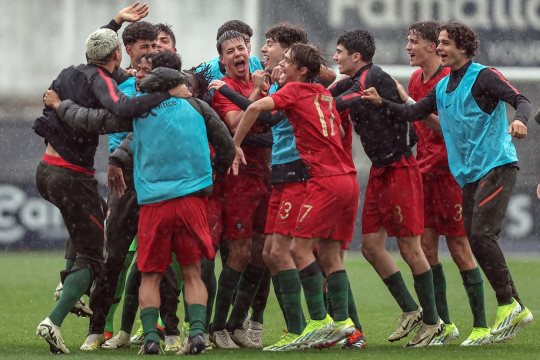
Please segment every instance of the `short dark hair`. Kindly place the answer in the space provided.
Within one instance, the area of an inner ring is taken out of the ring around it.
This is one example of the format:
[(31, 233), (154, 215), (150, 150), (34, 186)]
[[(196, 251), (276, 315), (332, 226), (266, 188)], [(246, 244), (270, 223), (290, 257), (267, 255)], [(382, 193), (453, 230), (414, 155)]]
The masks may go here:
[(134, 22), (128, 25), (125, 29), (122, 34), (122, 39), (125, 46), (129, 45), (133, 45), (136, 41), (141, 40), (149, 40), (151, 41), (156, 40), (158, 33), (158, 28), (154, 25), (148, 22), (144, 21), (140, 21), (138, 22)]
[(357, 29), (352, 31), (347, 32), (338, 37), (337, 44), (343, 46), (347, 51), (349, 55), (357, 52), (361, 54), (363, 61), (371, 63), (376, 50), (375, 41), (373, 36), (369, 31)]
[(308, 71), (306, 75), (306, 82), (311, 82), (315, 80), (319, 76), (320, 70), (322, 65), (325, 65), (325, 62), (322, 56), (321, 51), (317, 46), (309, 44), (296, 43), (290, 46), (289, 51), (291, 62), (298, 67), (306, 67)]
[(437, 44), (438, 42), (438, 36), (440, 23), (435, 20), (430, 20), (426, 21), (421, 21), (413, 23), (409, 28), (409, 32), (414, 34), (430, 42)]
[(158, 29), (156, 37), (158, 36), (160, 32), (163, 32), (167, 34), (171, 39), (174, 48), (175, 46), (176, 48), (176, 39), (173, 31), (172, 30), (172, 26), (164, 23), (159, 23), (155, 25), (157, 28)]
[(216, 39), (217, 40), (226, 32), (234, 30), (235, 31), (239, 32), (241, 34), (246, 34), (251, 38), (253, 34), (253, 30), (252, 29), (249, 25), (242, 21), (238, 20), (231, 20), (226, 22), (218, 29)]
[(290, 47), (293, 43), (307, 43), (307, 34), (305, 30), (298, 26), (288, 23), (280, 23), (273, 26), (266, 31), (265, 36), (267, 39), (271, 39), (277, 41), (282, 47), (286, 48)]
[(222, 46), (225, 41), (236, 39), (241, 39), (245, 44), (245, 40), (241, 33), (237, 31), (233, 30), (230, 30), (225, 32), (218, 38), (216, 46), (219, 55), (222, 55), (223, 51)]
[(182, 70), (182, 60), (178, 54), (165, 51), (162, 52), (148, 53), (142, 56), (146, 59), (151, 63), (152, 69), (159, 67), (163, 67), (172, 69), (180, 71)]
[(454, 40), (458, 49), (466, 51), (466, 55), (470, 58), (474, 57), (479, 46), (479, 40), (477, 34), (470, 28), (466, 25), (462, 23), (456, 22), (449, 22), (444, 24), (439, 27), (439, 32), (446, 30), (450, 39)]

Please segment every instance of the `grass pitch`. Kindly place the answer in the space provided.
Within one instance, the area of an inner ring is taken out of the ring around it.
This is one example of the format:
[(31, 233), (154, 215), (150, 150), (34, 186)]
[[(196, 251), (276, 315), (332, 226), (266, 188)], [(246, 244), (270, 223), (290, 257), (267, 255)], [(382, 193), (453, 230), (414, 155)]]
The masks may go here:
[[(394, 344), (384, 340), (395, 328), (400, 312), (381, 280), (360, 254), (351, 252), (347, 258), (347, 268), (363, 327), (367, 335), (367, 349), (359, 351), (343, 351), (336, 349), (283, 353), (268, 353), (245, 349), (233, 351), (211, 350), (203, 353), (204, 358), (225, 360), (256, 359), (283, 357), (303, 360), (319, 358), (344, 359), (360, 357), (364, 359), (441, 359), (510, 359), (515, 360), (540, 359), (540, 327), (535, 323), (522, 331), (511, 342), (473, 348), (460, 348), (458, 343), (467, 337), (472, 327), (472, 320), (467, 299), (457, 268), (449, 259), (444, 261), (451, 318), (460, 330), (460, 337), (457, 341), (439, 348), (403, 349), (406, 339)], [(38, 323), (49, 314), (54, 304), (53, 293), (59, 279), (58, 273), (65, 264), (61, 252), (22, 252), (0, 254), (0, 359), (42, 359), (50, 356), (47, 344), (34, 334)], [(536, 310), (540, 308), (540, 256), (514, 256), (507, 259), (515, 281), (522, 298), (536, 317), (540, 316)], [(81, 352), (79, 348), (85, 338), (89, 320), (69, 314), (62, 327), (62, 334), (72, 354), (66, 356), (72, 359), (133, 358), (139, 349), (134, 347), (115, 351)], [(285, 326), (275, 298), (272, 291), (265, 315), (264, 343), (268, 344), (276, 342)], [(496, 307), (494, 294), (486, 280), (484, 286), (485, 290), (488, 322), (493, 323)], [(414, 292), (411, 275), (404, 262), (398, 261), (399, 265), (408, 283), (410, 291)], [(115, 328), (119, 327), (121, 311), (117, 311)], [(181, 319), (183, 311), (180, 307), (178, 312)]]

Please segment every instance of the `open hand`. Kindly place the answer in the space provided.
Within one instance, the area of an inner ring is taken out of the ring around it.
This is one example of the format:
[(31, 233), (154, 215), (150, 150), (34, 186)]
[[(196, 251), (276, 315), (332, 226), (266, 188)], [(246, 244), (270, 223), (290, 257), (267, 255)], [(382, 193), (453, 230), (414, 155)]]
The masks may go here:
[(147, 16), (149, 12), (149, 5), (145, 3), (140, 6), (140, 2), (136, 2), (131, 5), (127, 7), (120, 10), (114, 19), (118, 24), (122, 24), (124, 22), (135, 22), (140, 20)]
[(240, 146), (236, 145), (236, 153), (235, 157), (231, 166), (227, 171), (227, 174), (231, 174), (231, 169), (234, 176), (238, 175), (239, 171), (240, 164), (248, 165), (247, 164), (243, 151)]
[(108, 187), (111, 193), (117, 193), (119, 197), (123, 196), (125, 192), (126, 186), (123, 175), (123, 171), (120, 167), (110, 164), (108, 166), (107, 181), (108, 179)]

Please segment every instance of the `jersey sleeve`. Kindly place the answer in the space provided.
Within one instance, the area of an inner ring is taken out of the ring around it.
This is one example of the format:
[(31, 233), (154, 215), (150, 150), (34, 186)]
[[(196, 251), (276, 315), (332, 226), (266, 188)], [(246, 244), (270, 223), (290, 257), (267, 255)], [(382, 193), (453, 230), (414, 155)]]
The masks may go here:
[(269, 96), (274, 100), (275, 106), (275, 110), (286, 110), (292, 107), (296, 104), (297, 100), (297, 94), (296, 87), (294, 83), (288, 83), (277, 92)]

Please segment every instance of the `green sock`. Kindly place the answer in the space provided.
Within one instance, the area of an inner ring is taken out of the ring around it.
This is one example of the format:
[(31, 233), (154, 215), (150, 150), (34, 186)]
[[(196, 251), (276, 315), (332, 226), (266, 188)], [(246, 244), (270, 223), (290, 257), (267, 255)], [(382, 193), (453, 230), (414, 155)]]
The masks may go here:
[(265, 269), (256, 267), (251, 264), (248, 264), (242, 273), (242, 274), (238, 283), (237, 293), (235, 299), (229, 319), (227, 323), (227, 329), (231, 332), (242, 327), (243, 322), (247, 315), (250, 307), (255, 297), (264, 273)]
[(138, 297), (138, 292), (141, 279), (141, 274), (138, 270), (135, 263), (133, 265), (130, 272), (126, 282), (123, 307), (121, 319), (121, 325), (120, 329), (124, 331), (129, 334), (131, 333), (136, 316), (139, 304)]
[(260, 268), (256, 267), (251, 264), (247, 264), (238, 282), (238, 288), (236, 292), (236, 296), (229, 320), (227, 323), (227, 329), (231, 331), (242, 328), (242, 325), (247, 315), (252, 302), (256, 295), (264, 273), (264, 268)]
[(348, 283), (348, 314), (358, 330), (362, 331), (362, 327), (360, 321), (359, 322), (359, 317), (355, 303), (355, 302), (352, 290), (350, 284), (349, 280)]
[(290, 333), (300, 335), (304, 329), (306, 325), (303, 315), (303, 312), (301, 300), (301, 292), (302, 288), (297, 269), (291, 269), (278, 272), (277, 277), (278, 275), (282, 295), (284, 312), (286, 313), (287, 328)]
[(272, 277), (272, 281), (275, 294), (278, 301), (278, 303), (284, 317), (285, 323), (287, 323), (287, 315), (284, 308), (283, 297), (283, 296), (279, 279), (279, 277), (276, 273), (276, 275)]
[(156, 325), (159, 317), (159, 309), (154, 307), (150, 307), (141, 309), (140, 313), (140, 317), (142, 324), (144, 332), (144, 341), (146, 345), (149, 341), (153, 341), (159, 343), (160, 339), (157, 329)]
[(345, 270), (341, 270), (332, 273), (328, 275), (327, 280), (327, 286), (328, 290), (327, 297), (329, 297), (332, 308), (334, 313), (333, 318), (336, 321), (343, 321), (349, 318), (348, 297), (349, 287), (347, 274)]
[(267, 303), (270, 290), (270, 285), (271, 279), (269, 270), (266, 268), (261, 281), (259, 287), (251, 305), (252, 312), (250, 320), (263, 324), (264, 311), (265, 311)]
[(451, 323), (448, 306), (446, 292), (446, 281), (442, 265), (440, 263), (431, 267), (433, 278), (434, 292), (437, 312), (440, 318), (447, 324)]
[(328, 288), (326, 292), (323, 292), (323, 297), (326, 309), (328, 314), (333, 318), (334, 316), (334, 310), (331, 303), (330, 298), (328, 295)]
[(480, 270), (477, 266), (476, 268), (461, 272), (461, 276), (463, 280), (463, 284), (465, 288), (469, 301), (470, 306), (473, 316), (473, 327), (481, 327), (486, 328), (488, 327), (486, 317), (484, 299), (483, 281)]
[(90, 268), (82, 268), (67, 275), (64, 281), (62, 294), (59, 299), (49, 317), (53, 324), (60, 326), (67, 315), (80, 298), (87, 290), (90, 286), (92, 282), (92, 274)]
[(414, 311), (418, 309), (418, 305), (412, 297), (409, 291), (406, 286), (401, 274), (399, 270), (397, 272), (389, 276), (383, 280), (392, 295), (403, 312), (409, 312)]
[(190, 324), (189, 336), (191, 337), (200, 334), (204, 333), (206, 328), (206, 320), (207, 316), (206, 314), (207, 310), (205, 305), (199, 304), (192, 304), (188, 306), (186, 312), (189, 312)]
[(206, 312), (206, 323), (205, 332), (208, 332), (212, 314), (217, 287), (215, 272), (215, 264), (214, 260), (209, 260), (204, 257), (201, 261), (201, 277), (207, 289), (208, 297)]
[(115, 298), (113, 303), (112, 303), (106, 318), (106, 321), (104, 329), (105, 332), (109, 332), (113, 333), (114, 331), (114, 321), (115, 313), (118, 307), (120, 299), (118, 299), (118, 303)]
[(221, 273), (219, 278), (217, 294), (215, 304), (215, 309), (214, 318), (212, 324), (212, 330), (215, 331), (226, 329), (226, 322), (234, 294), (236, 290), (241, 273), (236, 271), (227, 265), (225, 265)]
[(428, 325), (432, 325), (436, 324), (438, 319), (437, 308), (435, 302), (433, 279), (432, 272), (430, 268), (429, 270), (421, 274), (413, 275), (414, 281), (414, 286), (421, 306), (423, 310), (423, 317), (422, 321)]
[(315, 261), (303, 269), (298, 271), (304, 293), (305, 298), (311, 320), (321, 320), (325, 318), (327, 314), (323, 297), (323, 287), (322, 289), (323, 278), (322, 273), (316, 261)]

